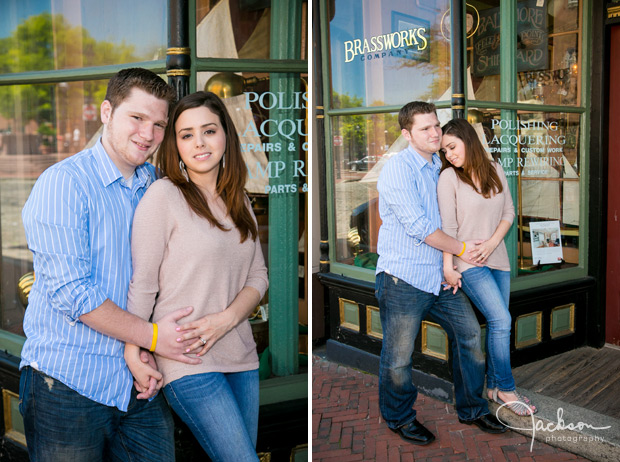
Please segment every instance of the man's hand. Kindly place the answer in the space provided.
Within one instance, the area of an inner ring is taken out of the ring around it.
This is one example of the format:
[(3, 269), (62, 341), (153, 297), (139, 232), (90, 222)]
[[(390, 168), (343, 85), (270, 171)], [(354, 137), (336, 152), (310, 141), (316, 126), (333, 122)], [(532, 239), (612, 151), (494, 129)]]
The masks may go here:
[(466, 241), (465, 244), (466, 245), (465, 252), (458, 258), (460, 258), (467, 263), (478, 267), (482, 267), (484, 265), (477, 259), (480, 255), (480, 249), (477, 247), (485, 241), (481, 240), (475, 240), (473, 241)]
[(153, 355), (135, 345), (130, 344), (126, 344), (125, 349), (125, 360), (134, 378), (134, 386), (139, 393), (137, 396), (138, 399), (149, 399), (155, 395), (161, 388), (163, 384), (163, 376), (158, 370)]
[(198, 341), (197, 334), (192, 335), (185, 334), (185, 328), (179, 328), (178, 321), (192, 313), (194, 307), (185, 307), (167, 315), (157, 322), (159, 332), (155, 352), (161, 356), (188, 364), (199, 364), (203, 361), (195, 357), (190, 357), (184, 354), (190, 350), (190, 345)]

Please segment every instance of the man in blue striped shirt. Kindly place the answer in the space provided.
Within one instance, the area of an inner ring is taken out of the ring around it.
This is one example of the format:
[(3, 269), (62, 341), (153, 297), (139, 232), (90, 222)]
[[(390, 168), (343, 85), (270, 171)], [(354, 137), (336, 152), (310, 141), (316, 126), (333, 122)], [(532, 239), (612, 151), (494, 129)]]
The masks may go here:
[(479, 253), (474, 242), (459, 242), (442, 232), (436, 190), (441, 164), (438, 154), (442, 135), (434, 104), (411, 101), (400, 110), (399, 119), (402, 134), (409, 143), (408, 147), (389, 159), (382, 170), (377, 185), (379, 196), (379, 212), (382, 220), (378, 240), (378, 259), (376, 273), (376, 295), (379, 302), (383, 334), (379, 379), (379, 396), (381, 412), (389, 428), (411, 443), (421, 445), (430, 443), (435, 439), (434, 435), (416, 419), (416, 412), (413, 406), (417, 397), (417, 389), (412, 381), (412, 357), (415, 341), (423, 319), (429, 316), (443, 327), (451, 342), (456, 407), (460, 422), (475, 425), (489, 433), (501, 433), (507, 428), (490, 414), (486, 400), (482, 398), (485, 372), (484, 358), (480, 348), (480, 328), (469, 301), (462, 291), (442, 290), (442, 251), (454, 253), (474, 265)]
[[(130, 244), (131, 226), (135, 208), (148, 187), (156, 178), (154, 166), (146, 163), (162, 142), (170, 106), (176, 98), (174, 90), (162, 79), (148, 70), (136, 68), (122, 70), (110, 80), (105, 99), (101, 106), (102, 136), (95, 145), (47, 169), (36, 182), (22, 214), (28, 244), (34, 256), (35, 279), (24, 320), (24, 328), (27, 338), (22, 351), (20, 393), (20, 410), (23, 416), (30, 460), (38, 461), (162, 460), (174, 460), (173, 424), (170, 412), (161, 394), (150, 400), (140, 399), (132, 384), (132, 377), (123, 359), (124, 341), (187, 363), (201, 362), (183, 354), (187, 346), (177, 341), (176, 321), (190, 313), (191, 307), (178, 310), (156, 326), (126, 311), (126, 299), (132, 271)], [(161, 384), (161, 374), (154, 369), (151, 389), (139, 397), (151, 397)], [(144, 359), (156, 368), (151, 355)]]

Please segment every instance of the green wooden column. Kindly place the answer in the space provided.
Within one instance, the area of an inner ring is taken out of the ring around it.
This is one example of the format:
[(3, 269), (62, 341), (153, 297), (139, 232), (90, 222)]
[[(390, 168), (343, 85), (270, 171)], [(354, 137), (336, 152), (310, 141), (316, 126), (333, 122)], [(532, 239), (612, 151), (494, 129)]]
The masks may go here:
[[(516, 79), (517, 75), (516, 56), (516, 39), (517, 35), (516, 24), (516, 16), (517, 0), (506, 0), (501, 2), (500, 11), (500, 28), (501, 32), (500, 43), (500, 102), (513, 103), (517, 102), (517, 92)], [(518, 176), (508, 176), (507, 180), (516, 210), (516, 215), (513, 224), (505, 238), (507, 248), (511, 263), (511, 276), (516, 278), (518, 269), (517, 247), (518, 243), (518, 214), (519, 206), (518, 185)], [(509, 128), (502, 130), (502, 135), (516, 135), (516, 111), (502, 109), (500, 118), (507, 123)], [(513, 167), (518, 170), (516, 146), (508, 144), (502, 144), (502, 150), (509, 149), (509, 153), (502, 152), (502, 159), (511, 159)]]
[[(281, 150), (269, 152), (270, 167), (269, 222), (269, 340), (273, 374), (280, 376), (296, 374), (299, 368), (298, 357), (299, 346), (298, 329), (298, 294), (299, 182), (298, 163), (301, 147), (298, 124), (302, 112), (299, 108), (295, 109), (294, 98), (295, 92), (300, 92), (301, 82), (299, 74), (283, 73), (270, 73), (270, 92), (281, 100), (270, 112), (270, 130), (278, 133), (269, 140), (281, 146)], [(300, 46), (301, 2), (297, 0), (273, 0), (271, 6), (271, 28), (270, 49), (271, 59), (300, 59)]]

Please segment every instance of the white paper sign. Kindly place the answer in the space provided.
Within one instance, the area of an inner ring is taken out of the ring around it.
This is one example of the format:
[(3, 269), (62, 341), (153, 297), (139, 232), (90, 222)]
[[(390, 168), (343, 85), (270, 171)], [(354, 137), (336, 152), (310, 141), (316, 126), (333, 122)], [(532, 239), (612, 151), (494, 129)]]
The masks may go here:
[(544, 264), (555, 264), (563, 262), (563, 255), (561, 239), (560, 221), (552, 221), (530, 222), (530, 235), (533, 265)]

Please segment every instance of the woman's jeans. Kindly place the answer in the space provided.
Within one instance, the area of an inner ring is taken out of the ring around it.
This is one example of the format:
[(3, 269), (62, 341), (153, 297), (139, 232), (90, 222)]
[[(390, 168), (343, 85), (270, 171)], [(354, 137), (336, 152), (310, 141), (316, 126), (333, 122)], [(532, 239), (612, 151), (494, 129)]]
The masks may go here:
[(259, 402), (259, 381), (258, 370), (233, 373), (222, 373), (214, 372), (185, 376), (166, 385), (163, 390), (169, 404), (175, 412), (188, 426), (198, 441), (213, 461), (223, 462), (258, 461), (255, 448), (257, 439)]
[(438, 296), (417, 289), (404, 281), (381, 271), (376, 278), (376, 296), (379, 302), (383, 336), (379, 376), (379, 402), (382, 415), (390, 428), (394, 429), (407, 424), (415, 419), (417, 413), (413, 408), (417, 395), (417, 389), (412, 381), (412, 357), (415, 341), (422, 322), (427, 315), (440, 324), (446, 332), (450, 341), (456, 407), (459, 419), (471, 421), (489, 413), (487, 400), (482, 397), (484, 382), (484, 359), (480, 345), (480, 327), (467, 297), (460, 290), (455, 294), (450, 291), (441, 290)]
[(510, 294), (510, 272), (492, 269), (485, 267), (474, 267), (462, 272), (462, 289), (485, 317), (487, 321), (486, 350), (487, 354), (487, 389), (498, 388), (502, 391), (510, 391), (515, 390), (515, 383), (512, 375), (510, 361), (510, 347), (511, 317), (508, 309)]

